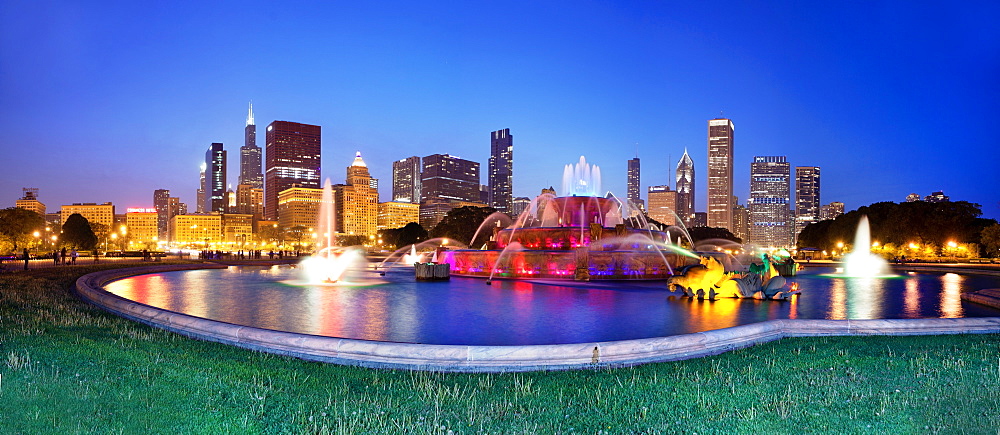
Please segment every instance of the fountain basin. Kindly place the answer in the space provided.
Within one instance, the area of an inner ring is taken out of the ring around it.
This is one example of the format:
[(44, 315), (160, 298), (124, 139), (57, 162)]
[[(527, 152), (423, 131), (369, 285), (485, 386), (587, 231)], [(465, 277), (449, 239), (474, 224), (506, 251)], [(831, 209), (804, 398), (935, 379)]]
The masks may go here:
[(662, 279), (671, 275), (672, 271), (692, 262), (691, 258), (670, 252), (663, 253), (646, 251), (594, 251), (587, 248), (581, 248), (573, 251), (561, 250), (530, 250), (511, 251), (504, 254), (502, 261), (499, 261), (502, 251), (498, 250), (456, 250), (444, 252), (443, 262), (450, 264), (454, 275), (485, 277), (512, 278), (556, 279), (574, 279), (578, 265), (585, 265), (589, 278), (595, 280)]
[[(1000, 332), (1000, 318), (996, 309), (985, 313), (992, 317), (970, 318), (890, 319), (778, 319), (713, 330), (669, 336), (608, 341), (585, 341), (577, 343), (491, 346), (487, 345), (444, 345), (385, 342), (282, 331), (210, 319), (140, 303), (105, 290), (102, 286), (117, 279), (144, 274), (155, 279), (167, 270), (185, 268), (185, 266), (155, 266), (131, 269), (120, 269), (88, 274), (77, 281), (75, 290), (83, 299), (121, 316), (193, 337), (312, 360), (364, 366), (447, 371), (522, 371), (623, 366), (706, 356), (790, 336), (994, 333)], [(683, 304), (696, 314), (719, 302), (692, 302)], [(792, 304), (767, 304), (771, 308)], [(146, 294), (153, 297), (169, 298), (165, 295)], [(997, 277), (981, 282), (996, 283)], [(197, 264), (186, 268), (205, 267)]]

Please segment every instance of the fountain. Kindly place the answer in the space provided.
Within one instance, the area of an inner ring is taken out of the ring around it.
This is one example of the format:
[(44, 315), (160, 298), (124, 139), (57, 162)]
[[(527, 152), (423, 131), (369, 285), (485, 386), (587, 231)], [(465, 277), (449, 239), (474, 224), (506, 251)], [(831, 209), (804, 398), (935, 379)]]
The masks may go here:
[(624, 279), (665, 279), (673, 274), (673, 270), (693, 262), (697, 256), (670, 243), (666, 233), (641, 226), (627, 226), (622, 219), (622, 202), (616, 199), (598, 196), (601, 188), (601, 175), (599, 166), (588, 164), (583, 156), (578, 163), (566, 166), (563, 171), (562, 196), (540, 195), (508, 227), (493, 226), (493, 234), (485, 249), (463, 249), (444, 252), (440, 261), (450, 264), (454, 275), (465, 276), (591, 280)]
[(867, 216), (862, 216), (859, 221), (856, 232), (854, 242), (853, 251), (844, 257), (844, 265), (843, 272), (840, 276), (846, 277), (869, 278), (875, 278), (896, 277), (890, 271), (887, 261), (881, 257), (871, 253), (870, 249), (871, 245), (870, 228)]
[(297, 285), (334, 285), (353, 286), (378, 284), (382, 281), (374, 281), (363, 277), (360, 273), (368, 267), (364, 249), (356, 247), (342, 247), (336, 246), (336, 222), (332, 184), (328, 178), (324, 185), (319, 208), (319, 216), (316, 229), (319, 243), (314, 254), (300, 261), (299, 266), (301, 281), (292, 282)]

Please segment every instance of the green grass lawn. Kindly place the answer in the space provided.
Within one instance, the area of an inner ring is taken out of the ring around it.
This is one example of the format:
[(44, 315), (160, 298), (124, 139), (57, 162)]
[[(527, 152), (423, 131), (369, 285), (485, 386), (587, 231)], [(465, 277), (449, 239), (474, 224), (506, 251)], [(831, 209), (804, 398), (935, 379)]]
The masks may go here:
[(193, 340), (116, 317), (77, 300), (68, 289), (81, 274), (119, 266), (93, 265), (0, 274), (0, 433), (455, 433), (915, 433), (997, 433), (1000, 422), (1000, 335), (975, 335), (912, 337), (848, 337), (787, 339), (713, 357), (630, 368), (508, 374), (450, 374), (371, 369), (314, 363)]

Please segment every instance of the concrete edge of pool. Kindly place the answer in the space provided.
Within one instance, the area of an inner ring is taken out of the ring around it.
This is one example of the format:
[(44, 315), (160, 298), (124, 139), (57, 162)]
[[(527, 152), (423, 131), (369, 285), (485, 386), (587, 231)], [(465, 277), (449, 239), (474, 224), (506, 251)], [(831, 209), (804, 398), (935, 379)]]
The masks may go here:
[(214, 264), (154, 266), (109, 270), (86, 275), (76, 280), (75, 291), (83, 300), (122, 317), (197, 339), (218, 342), (258, 351), (291, 356), (307, 360), (368, 367), (457, 372), (504, 372), (617, 367), (704, 357), (789, 337), (869, 335), (923, 335), (977, 333), (1000, 333), (1000, 317), (941, 319), (807, 320), (773, 320), (710, 331), (672, 336), (618, 341), (547, 345), (488, 346), (444, 345), (382, 342), (319, 336), (270, 330), (205, 319), (144, 305), (104, 291), (103, 286), (109, 282), (127, 277), (160, 272), (228, 267)]

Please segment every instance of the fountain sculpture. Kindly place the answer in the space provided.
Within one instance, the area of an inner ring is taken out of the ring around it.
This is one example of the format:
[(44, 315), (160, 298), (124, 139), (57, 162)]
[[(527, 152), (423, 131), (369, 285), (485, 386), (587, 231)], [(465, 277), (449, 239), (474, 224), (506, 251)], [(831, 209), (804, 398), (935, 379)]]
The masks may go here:
[(680, 275), (668, 279), (668, 287), (672, 291), (680, 291), (682, 295), (693, 298), (714, 300), (720, 298), (745, 298), (786, 300), (798, 292), (797, 288), (786, 289), (786, 279), (778, 273), (769, 255), (763, 253), (760, 264), (751, 264), (748, 271), (739, 271), (727, 272), (723, 264), (711, 255), (703, 255), (699, 264), (688, 267)]
[(663, 279), (672, 275), (675, 269), (693, 262), (698, 257), (670, 243), (666, 233), (653, 230), (641, 224), (626, 225), (622, 211), (629, 206), (614, 198), (598, 196), (601, 189), (600, 167), (588, 164), (583, 156), (576, 165), (566, 165), (563, 174), (563, 196), (557, 197), (551, 194), (540, 195), (506, 228), (494, 227), (492, 236), (485, 249), (463, 249), (444, 252), (440, 261), (451, 265), (452, 274), (467, 276), (588, 280), (595, 279)]

